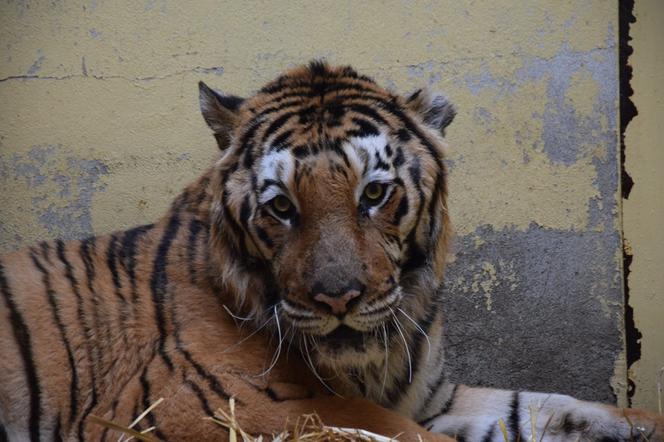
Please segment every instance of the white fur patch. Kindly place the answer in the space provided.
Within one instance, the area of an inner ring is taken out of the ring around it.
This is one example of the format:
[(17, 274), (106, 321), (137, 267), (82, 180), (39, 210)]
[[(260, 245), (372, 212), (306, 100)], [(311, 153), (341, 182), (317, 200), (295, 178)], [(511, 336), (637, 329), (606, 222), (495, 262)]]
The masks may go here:
[[(260, 177), (263, 182), (271, 180), (285, 184), (289, 182), (294, 172), (294, 159), (292, 153), (287, 149), (271, 152), (261, 158), (260, 163)], [(284, 193), (278, 186), (269, 186), (259, 197), (259, 203), (263, 204), (279, 195)], [(294, 205), (297, 202), (293, 201)]]
[[(390, 141), (384, 132), (378, 135), (365, 137), (354, 137), (347, 143), (343, 147), (351, 163), (358, 173), (362, 177), (355, 191), (355, 198), (358, 203), (366, 185), (374, 181), (387, 182), (394, 180), (394, 172), (391, 170), (385, 170), (378, 168), (378, 157), (387, 164), (392, 164), (387, 154), (386, 147)], [(366, 167), (366, 173), (362, 173)]]

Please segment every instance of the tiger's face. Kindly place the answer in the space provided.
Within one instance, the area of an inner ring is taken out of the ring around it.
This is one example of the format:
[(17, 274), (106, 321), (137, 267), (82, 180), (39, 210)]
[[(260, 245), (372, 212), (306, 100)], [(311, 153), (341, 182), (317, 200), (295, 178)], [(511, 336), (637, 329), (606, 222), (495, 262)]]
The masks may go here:
[(349, 68), (332, 68), (318, 62), (286, 73), (247, 100), (221, 95), (201, 84), (201, 102), (203, 114), (224, 153), (217, 166), (217, 181), (213, 185), (212, 230), (223, 269), (222, 281), (233, 286), (258, 317), (273, 314), (280, 332), (304, 346), (316, 347), (315, 356), (319, 364), (364, 360), (380, 355), (397, 311), (407, 314), (429, 302), (411, 288), (426, 279), (432, 287), (441, 277), (447, 238), (445, 172), (442, 160), (442, 133), (455, 114), (450, 104), (440, 96), (433, 97), (421, 91), (406, 99), (394, 95)]

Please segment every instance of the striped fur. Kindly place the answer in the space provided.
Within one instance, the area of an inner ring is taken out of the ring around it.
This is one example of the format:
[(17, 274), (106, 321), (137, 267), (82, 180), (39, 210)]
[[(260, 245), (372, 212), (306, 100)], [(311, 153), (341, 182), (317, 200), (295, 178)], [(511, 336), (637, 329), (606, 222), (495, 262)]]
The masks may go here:
[[(239, 422), (253, 434), (279, 432), (298, 415), (315, 411), (330, 425), (363, 428), (408, 440), (448, 440), (443, 434), (428, 433), (421, 426), (465, 440), (502, 440), (495, 423), (503, 418), (513, 439), (526, 437), (531, 428), (526, 411), (534, 403), (542, 406), (535, 428), (550, 432), (552, 440), (576, 440), (576, 436), (608, 440), (628, 440), (634, 434), (616, 409), (560, 396), (478, 389), (449, 384), (443, 375), (442, 314), (436, 289), (441, 280), (451, 231), (446, 206), (447, 185), (443, 156), (443, 133), (455, 113), (445, 98), (420, 91), (406, 99), (392, 94), (350, 68), (316, 63), (287, 72), (248, 99), (221, 95), (201, 84), (201, 108), (222, 152), (218, 161), (176, 198), (167, 214), (154, 224), (80, 241), (46, 243), (0, 257), (0, 440), (112, 440), (116, 435), (89, 422), (91, 414), (127, 424), (159, 397), (167, 399), (141, 422), (142, 427), (155, 426), (154, 436), (162, 440), (225, 440), (228, 434), (221, 428), (200, 420), (235, 397)], [(631, 412), (633, 421), (656, 441), (663, 429), (661, 422), (642, 412)]]

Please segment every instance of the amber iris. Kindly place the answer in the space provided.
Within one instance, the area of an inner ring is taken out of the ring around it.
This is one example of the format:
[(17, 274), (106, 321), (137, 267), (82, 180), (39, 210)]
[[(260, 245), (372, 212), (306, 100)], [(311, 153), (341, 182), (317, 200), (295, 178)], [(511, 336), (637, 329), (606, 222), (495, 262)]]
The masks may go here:
[(292, 208), (292, 204), (288, 198), (282, 195), (277, 195), (272, 201), (272, 205), (275, 211), (281, 214), (285, 214), (289, 212)]
[(381, 199), (383, 195), (384, 191), (384, 187), (381, 183), (373, 182), (368, 184), (365, 188), (363, 193), (365, 198), (369, 201), (374, 203)]

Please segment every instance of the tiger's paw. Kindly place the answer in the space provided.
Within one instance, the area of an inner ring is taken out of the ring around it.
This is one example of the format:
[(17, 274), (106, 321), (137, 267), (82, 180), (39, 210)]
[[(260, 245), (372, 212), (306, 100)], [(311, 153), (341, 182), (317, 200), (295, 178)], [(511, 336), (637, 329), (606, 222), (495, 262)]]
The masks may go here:
[(575, 411), (561, 414), (559, 418), (554, 420), (551, 427), (552, 434), (559, 435), (565, 434), (572, 440), (587, 440), (591, 441), (600, 440), (604, 441), (627, 442), (639, 441), (648, 442), (664, 442), (664, 416), (638, 409), (622, 408), (603, 405), (595, 409), (587, 409), (583, 412)]
[(640, 440), (654, 442), (664, 442), (664, 415), (661, 415), (643, 410), (639, 409), (622, 409), (618, 408), (613, 410), (616, 415), (626, 421), (630, 428), (630, 435), (632, 438), (627, 440)]

